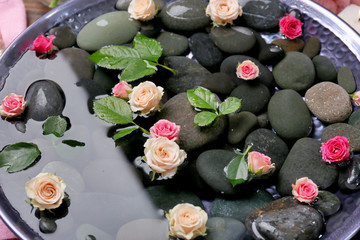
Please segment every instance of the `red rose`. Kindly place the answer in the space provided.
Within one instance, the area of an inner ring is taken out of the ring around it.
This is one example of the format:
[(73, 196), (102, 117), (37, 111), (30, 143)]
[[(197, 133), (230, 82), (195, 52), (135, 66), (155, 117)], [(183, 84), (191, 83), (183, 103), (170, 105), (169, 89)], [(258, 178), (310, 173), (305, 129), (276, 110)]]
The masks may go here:
[(238, 63), (238, 66), (236, 70), (236, 74), (238, 78), (241, 78), (245, 80), (252, 80), (258, 77), (259, 75), (259, 69), (257, 65), (251, 61), (250, 60), (246, 60), (241, 63)]
[(293, 187), (292, 193), (295, 199), (296, 199), (301, 202), (309, 203), (313, 202), (316, 198), (318, 194), (318, 188), (316, 184), (311, 180), (306, 177), (304, 177), (299, 179), (298, 179), (295, 184), (294, 186), (292, 183), (292, 189)]
[(164, 119), (162, 119), (155, 123), (150, 129), (150, 133), (151, 137), (157, 138), (160, 137), (165, 137), (172, 141), (174, 141), (178, 140), (178, 135), (180, 131), (180, 126), (174, 123)]
[(337, 136), (324, 143), (322, 143), (321, 151), (322, 153), (323, 161), (336, 163), (343, 161), (348, 160), (350, 156), (349, 145), (347, 138), (341, 136)]
[(23, 97), (23, 96), (18, 95), (13, 93), (10, 94), (9, 94), (3, 99), (2, 104), (0, 107), (0, 115), (6, 117), (15, 117), (19, 115), (24, 111), (26, 104)]
[(36, 53), (44, 54), (52, 50), (53, 46), (54, 35), (50, 35), (49, 38), (45, 37), (43, 34), (39, 36), (34, 40), (33, 45), (31, 48), (31, 50), (38, 52)]
[(300, 36), (301, 36), (302, 32), (302, 27), (301, 27), (303, 24), (300, 20), (296, 18), (292, 15), (286, 14), (286, 16), (280, 19), (279, 26), (280, 24), (280, 32), (290, 39), (294, 39)]

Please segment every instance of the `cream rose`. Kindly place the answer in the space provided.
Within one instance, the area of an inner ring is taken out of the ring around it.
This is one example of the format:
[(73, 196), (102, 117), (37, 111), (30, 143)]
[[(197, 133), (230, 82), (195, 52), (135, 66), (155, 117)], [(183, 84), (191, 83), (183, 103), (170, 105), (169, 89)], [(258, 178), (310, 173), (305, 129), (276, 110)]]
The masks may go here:
[(224, 26), (228, 23), (232, 24), (235, 19), (242, 15), (242, 9), (238, 2), (238, 0), (210, 0), (208, 5), (206, 9), (206, 14), (210, 16), (213, 21), (215, 25), (220, 25)]
[(187, 240), (196, 238), (197, 237), (206, 235), (206, 223), (208, 219), (207, 213), (199, 207), (193, 205), (188, 203), (185, 203), (177, 205), (166, 214), (167, 219), (169, 220), (170, 230), (170, 235), (176, 237), (182, 238)]
[(145, 21), (152, 19), (156, 14), (156, 10), (154, 1), (152, 0), (132, 0), (128, 8), (128, 12), (129, 12), (131, 18), (138, 20)]
[(176, 172), (178, 167), (182, 164), (187, 156), (186, 152), (180, 148), (176, 142), (172, 141), (165, 137), (160, 137), (158, 138), (151, 138), (146, 141), (144, 145), (145, 149), (144, 151), (146, 160), (145, 160), (152, 170), (157, 173), (161, 173), (164, 178), (170, 177), (174, 176)]
[(29, 198), (32, 205), (40, 210), (50, 209), (54, 209), (60, 206), (65, 195), (64, 190), (65, 192), (66, 185), (63, 181), (63, 179), (57, 176), (50, 173), (40, 173), (35, 177), (28, 181), (25, 186), (26, 193)]
[(150, 112), (159, 108), (159, 103), (163, 95), (163, 88), (161, 87), (157, 87), (154, 83), (149, 81), (141, 82), (138, 86), (134, 87), (132, 92), (130, 93), (129, 98), (130, 100), (128, 101), (130, 105), (133, 112), (135, 112), (140, 111), (142, 116), (149, 114)]

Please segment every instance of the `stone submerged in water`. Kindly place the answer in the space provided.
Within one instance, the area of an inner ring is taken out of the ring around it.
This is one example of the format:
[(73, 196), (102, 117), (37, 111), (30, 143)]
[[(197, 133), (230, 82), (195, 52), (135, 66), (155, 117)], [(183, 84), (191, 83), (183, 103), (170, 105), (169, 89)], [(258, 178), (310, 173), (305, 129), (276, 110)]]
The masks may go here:
[(352, 72), (350, 68), (345, 66), (344, 66), (340, 68), (337, 75), (337, 81), (340, 86), (344, 88), (347, 92), (348, 93), (353, 93), (356, 89), (356, 82)]
[(360, 151), (360, 129), (345, 123), (337, 123), (329, 125), (328, 125), (324, 130), (321, 136), (321, 140), (322, 142), (326, 142), (330, 139), (335, 137), (336, 136), (342, 136), (346, 137), (349, 142), (350, 147), (350, 151), (352, 151), (356, 152)]
[(339, 198), (334, 194), (328, 191), (319, 191), (317, 198), (314, 203), (314, 208), (321, 212), (325, 217), (330, 216), (334, 214), (339, 210), (341, 206), (341, 202)]
[(292, 197), (284, 197), (253, 211), (248, 217), (245, 224), (247, 229), (256, 240), (266, 239), (287, 240), (289, 239), (306, 240), (313, 240), (318, 239), (322, 231), (323, 225), (323, 217), (316, 209), (306, 204), (301, 203)]
[(247, 135), (257, 124), (257, 116), (250, 112), (242, 111), (242, 112), (230, 114), (228, 116), (228, 120), (229, 124), (228, 129), (227, 139), (230, 144), (237, 144), (243, 140)]
[(360, 189), (360, 157), (358, 156), (353, 156), (350, 161), (349, 165), (345, 168), (340, 170), (339, 175), (338, 184), (341, 190), (345, 192), (352, 192), (356, 191)]
[(236, 219), (244, 223), (247, 217), (250, 213), (256, 209), (261, 207), (275, 200), (267, 191), (262, 189), (258, 189), (248, 196), (243, 196), (234, 200), (223, 199), (221, 198), (216, 198), (213, 202), (210, 210), (211, 216), (216, 217), (228, 217)]
[(157, 38), (157, 39), (160, 43), (163, 49), (163, 51), (162, 56), (166, 57), (167, 56), (173, 56), (182, 55), (188, 48), (188, 40), (185, 36), (170, 32), (162, 32)]
[(312, 59), (312, 60), (314, 64), (316, 73), (316, 77), (318, 81), (322, 82), (326, 81), (335, 82), (337, 77), (337, 71), (335, 66), (331, 60), (328, 57), (320, 55), (318, 55), (313, 58)]
[(284, 139), (293, 140), (308, 136), (312, 129), (312, 121), (310, 113), (308, 109), (301, 96), (295, 91), (290, 89), (281, 90), (274, 94), (271, 98), (268, 105), (268, 115), (271, 126), (272, 126), (277, 134)]
[(274, 67), (273, 72), (274, 77), (275, 81), (280, 88), (285, 89), (292, 89), (298, 91), (306, 90), (313, 85), (315, 78), (315, 70), (314, 65), (310, 58), (304, 54), (299, 52), (288, 52), (284, 58)]
[(296, 180), (303, 177), (307, 177), (315, 182), (315, 184), (319, 186), (320, 189), (324, 189), (328, 188), (333, 185), (337, 178), (338, 174), (336, 167), (328, 164), (322, 159), (322, 155), (320, 149), (322, 144), (318, 140), (310, 138), (302, 138), (297, 141), (293, 146), (290, 151), (279, 173), (278, 178), (277, 184), (276, 188), (279, 194), (283, 196), (287, 195), (291, 195), (292, 189), (292, 184), (295, 184)]
[(175, 123), (181, 126), (181, 129), (178, 142), (182, 149), (183, 149), (187, 152), (201, 148), (219, 139), (221, 135), (225, 133), (227, 122), (225, 116), (219, 118), (219, 120), (215, 126), (208, 127), (204, 127), (194, 126), (194, 118), (197, 113), (187, 100), (187, 93), (184, 92), (177, 95), (168, 100), (162, 109), (158, 116), (158, 119), (166, 119)]
[(210, 24), (210, 18), (205, 14), (205, 10), (207, 6), (206, 2), (194, 0), (181, 0), (179, 1), (175, 1), (165, 6), (162, 10), (159, 15), (164, 25), (168, 28), (173, 31), (194, 31), (202, 28)]
[(60, 49), (71, 47), (76, 44), (76, 34), (72, 31), (70, 27), (66, 26), (59, 26), (61, 27), (56, 27), (51, 29), (49, 32), (50, 35), (54, 35), (55, 37), (53, 43), (54, 45)]
[(212, 217), (208, 219), (207, 224), (206, 223), (207, 229), (205, 239), (208, 240), (236, 240), (243, 239), (245, 236), (246, 232), (245, 225), (241, 222), (235, 219), (231, 218)]
[(95, 51), (105, 46), (112, 45), (121, 45), (127, 43), (133, 39), (136, 34), (139, 30), (140, 25), (137, 21), (131, 20), (129, 13), (126, 11), (116, 11), (101, 15), (90, 22), (83, 27), (77, 36), (77, 43), (79, 46), (81, 48), (88, 51)]

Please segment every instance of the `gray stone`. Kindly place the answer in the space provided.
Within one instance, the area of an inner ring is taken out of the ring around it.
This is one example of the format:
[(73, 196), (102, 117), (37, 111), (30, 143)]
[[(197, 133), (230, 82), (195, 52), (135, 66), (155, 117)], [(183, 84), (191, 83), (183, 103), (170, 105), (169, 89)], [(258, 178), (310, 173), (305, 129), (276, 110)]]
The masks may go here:
[[(130, 5), (131, 0), (119, 0), (116, 2), (116, 6), (115, 6), (117, 10), (124, 11), (128, 11), (129, 3)], [(165, 3), (163, 0), (154, 0), (155, 4), (155, 8), (159, 10), (159, 11), (164, 7)]]
[(138, 31), (140, 26), (138, 22), (130, 19), (130, 14), (126, 11), (116, 11), (114, 12), (107, 13), (96, 18), (84, 26), (81, 30), (77, 36), (77, 43), (79, 46), (81, 48), (88, 51), (95, 51), (99, 49), (104, 46), (113, 45), (119, 45), (124, 44), (132, 40)]
[(304, 46), (304, 41), (298, 38), (294, 39), (284, 39), (280, 38), (282, 39), (276, 39), (271, 42), (271, 43), (280, 47), (285, 51), (283, 52), (291, 52), (293, 51), (300, 52), (303, 50)]
[(319, 39), (317, 37), (313, 36), (306, 41), (304, 48), (302, 52), (310, 58), (312, 59), (314, 57), (320, 53), (321, 47), (321, 43)]
[(340, 86), (334, 83), (330, 82), (322, 82), (315, 85), (306, 91), (305, 96), (305, 102), (311, 112), (320, 120), (327, 123), (332, 123), (341, 122), (347, 119), (350, 115), (352, 111), (352, 107), (350, 99), (347, 92)]
[(321, 136), (321, 140), (322, 142), (326, 142), (330, 139), (335, 137), (336, 136), (343, 136), (347, 138), (349, 142), (350, 147), (350, 151), (354, 151), (356, 152), (360, 151), (360, 129), (357, 128), (345, 123), (336, 123), (334, 124), (328, 125), (324, 130)]
[(216, 217), (228, 217), (236, 219), (244, 223), (247, 217), (250, 213), (256, 209), (261, 207), (273, 201), (275, 199), (267, 191), (262, 189), (258, 189), (248, 196), (241, 197), (235, 200), (229, 200), (220, 198), (216, 198), (213, 202), (210, 210), (211, 216)]
[(245, 146), (252, 145), (250, 151), (256, 151), (264, 154), (270, 157), (272, 163), (275, 163), (275, 168), (276, 172), (279, 172), (289, 152), (287, 144), (278, 136), (272, 131), (264, 128), (260, 128), (252, 132), (246, 137), (245, 142)]
[(316, 75), (317, 79), (321, 82), (326, 81), (335, 82), (337, 75), (337, 71), (335, 66), (331, 60), (328, 57), (320, 55), (316, 55), (312, 60), (315, 67)]
[(58, 84), (52, 81), (48, 80), (40, 80), (31, 84), (27, 90), (25, 97), (27, 104), (26, 119), (32, 119), (36, 121), (45, 121), (48, 117), (53, 116), (61, 115), (63, 110), (65, 106), (65, 97), (63, 91)]
[(227, 53), (234, 54), (242, 54), (251, 50), (254, 46), (256, 42), (256, 38), (253, 30), (245, 27), (235, 26), (230, 28), (226, 27), (216, 27), (212, 28), (210, 33), (210, 37), (213, 42), (218, 48)]
[(230, 96), (235, 97), (241, 99), (241, 111), (247, 111), (256, 114), (263, 110), (267, 105), (270, 99), (271, 95), (269, 90), (264, 84), (255, 82), (246, 82), (238, 86), (231, 92)]
[(194, 118), (197, 113), (187, 100), (187, 93), (181, 93), (168, 100), (162, 109), (157, 119), (167, 119), (181, 126), (181, 129), (178, 142), (182, 149), (183, 149), (187, 152), (203, 147), (219, 139), (219, 138), (225, 131), (227, 123), (227, 120), (225, 116), (219, 118), (219, 120), (215, 126), (205, 127), (194, 126)]
[(330, 216), (338, 212), (341, 206), (341, 202), (339, 198), (334, 194), (328, 191), (319, 191), (316, 201), (315, 201), (313, 206), (325, 216), (325, 217)]
[(184, 54), (185, 52), (188, 48), (188, 40), (185, 36), (170, 32), (162, 32), (157, 38), (157, 39), (160, 43), (163, 49), (162, 56), (176, 56)]
[(348, 124), (349, 124), (360, 129), (360, 109), (355, 109), (357, 110), (353, 111), (348, 120)]
[(226, 96), (230, 95), (231, 91), (236, 87), (236, 85), (230, 76), (224, 73), (220, 72), (217, 72), (212, 74), (207, 78), (206, 78), (204, 82), (201, 83), (201, 86), (209, 90), (214, 93), (219, 95)]
[(59, 26), (61, 27), (56, 27), (51, 29), (49, 32), (50, 35), (54, 35), (55, 37), (53, 43), (54, 45), (60, 49), (71, 47), (76, 44), (76, 34), (72, 31), (70, 27), (66, 26)]
[(310, 138), (302, 138), (297, 141), (293, 146), (290, 151), (278, 175), (277, 190), (280, 195), (291, 195), (292, 188), (292, 184), (295, 184), (296, 180), (303, 177), (307, 177), (312, 180), (313, 180), (315, 184), (319, 186), (320, 189), (325, 189), (329, 187), (336, 181), (338, 174), (336, 167), (328, 164), (322, 159), (321, 150), (320, 152), (321, 145), (320, 141)]
[(288, 52), (284, 58), (274, 67), (273, 72), (274, 77), (275, 81), (280, 88), (285, 89), (292, 89), (298, 91), (305, 90), (312, 86), (314, 82), (315, 78), (315, 70), (314, 65), (309, 57), (302, 53), (298, 52)]
[(208, 70), (195, 61), (186, 57), (178, 56), (169, 56), (164, 59), (164, 64), (177, 71), (175, 75), (171, 75), (166, 81), (166, 89), (173, 93), (179, 93), (187, 91), (188, 89), (192, 89), (200, 86), (202, 82), (206, 80), (211, 74)]
[(267, 112), (266, 112), (264, 113), (263, 113), (257, 116), (258, 120), (259, 127), (264, 128), (269, 126), (269, 121)]
[(345, 66), (344, 66), (340, 68), (337, 74), (337, 80), (338, 84), (346, 90), (349, 94), (354, 92), (356, 89), (356, 82), (352, 72), (350, 68)]
[(229, 163), (233, 158), (237, 156), (233, 151), (230, 151), (218, 149), (216, 150), (209, 150), (204, 152), (200, 154), (196, 161), (196, 168), (201, 178), (213, 189), (217, 192), (222, 194), (231, 195), (235, 195), (236, 191), (233, 187), (229, 180), (227, 178), (224, 169)]
[(230, 218), (210, 217), (212, 218), (209, 218), (206, 225), (207, 227), (207, 234), (205, 237), (206, 240), (236, 240), (243, 239), (246, 233), (246, 229), (244, 224), (241, 222), (235, 219)]
[(176, 31), (194, 31), (202, 28), (210, 24), (210, 19), (205, 13), (205, 11), (207, 4), (206, 2), (194, 0), (181, 0), (179, 1), (175, 1), (165, 6), (159, 15), (160, 15), (162, 21), (165, 26), (171, 30)]
[(247, 135), (257, 124), (257, 118), (254, 114), (250, 112), (242, 111), (242, 112), (231, 114), (228, 117), (229, 124), (228, 130), (227, 139), (230, 144), (237, 144), (243, 140), (244, 140)]
[(250, 214), (246, 220), (246, 227), (255, 239), (266, 239), (287, 240), (291, 239), (304, 240), (313, 240), (318, 239), (322, 231), (323, 225), (323, 217), (317, 210), (307, 204), (303, 204), (291, 197), (284, 197), (254, 211)]
[(281, 137), (285, 139), (291, 140), (295, 140), (309, 135), (312, 129), (312, 121), (310, 113), (305, 103), (302, 98), (298, 93), (290, 89), (279, 91), (272, 96), (269, 102), (268, 107), (268, 115), (270, 123), (273, 128), (277, 134)]
[(203, 66), (207, 68), (210, 68), (218, 66), (222, 61), (224, 57), (222, 52), (219, 49), (210, 39), (210, 38), (209, 34), (199, 32), (192, 35), (189, 40), (189, 46), (192, 53), (196, 60)]

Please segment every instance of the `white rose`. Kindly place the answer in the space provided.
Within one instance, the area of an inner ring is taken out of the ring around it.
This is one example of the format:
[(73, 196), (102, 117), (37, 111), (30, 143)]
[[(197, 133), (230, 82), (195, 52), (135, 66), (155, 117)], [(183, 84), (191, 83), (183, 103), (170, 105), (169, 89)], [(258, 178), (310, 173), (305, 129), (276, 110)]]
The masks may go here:
[(163, 88), (161, 87), (157, 87), (154, 83), (149, 81), (141, 82), (138, 86), (134, 87), (132, 92), (130, 93), (129, 98), (130, 100), (128, 101), (133, 112), (141, 111), (141, 115), (146, 115), (152, 111), (158, 109), (159, 107), (159, 103), (163, 95)]
[(152, 19), (155, 15), (156, 13), (155, 4), (153, 0), (132, 0), (128, 8), (128, 12), (129, 12), (131, 18), (138, 20), (145, 21)]
[(151, 168), (154, 172), (162, 174), (162, 177), (170, 177), (174, 176), (176, 172), (178, 167), (182, 164), (187, 156), (186, 152), (183, 150), (181, 150), (176, 142), (172, 141), (165, 137), (161, 137), (157, 138), (151, 138), (146, 141), (144, 145), (145, 149), (144, 152), (145, 154), (146, 162)]
[(206, 224), (208, 217), (206, 212), (199, 207), (193, 205), (188, 203), (185, 203), (177, 205), (166, 214), (167, 219), (169, 220), (170, 230), (170, 235), (176, 237), (182, 238), (187, 240), (196, 238), (197, 237), (206, 235)]
[(40, 210), (50, 209), (54, 209), (60, 206), (64, 197), (64, 193), (66, 185), (61, 178), (57, 176), (50, 173), (40, 173), (35, 177), (28, 181), (25, 186), (25, 190), (27, 195), (30, 199), (32, 205)]
[(228, 23), (232, 24), (235, 19), (242, 15), (242, 9), (238, 2), (238, 0), (210, 0), (208, 5), (206, 9), (206, 14), (210, 16), (213, 21), (215, 25), (220, 25), (224, 26)]

